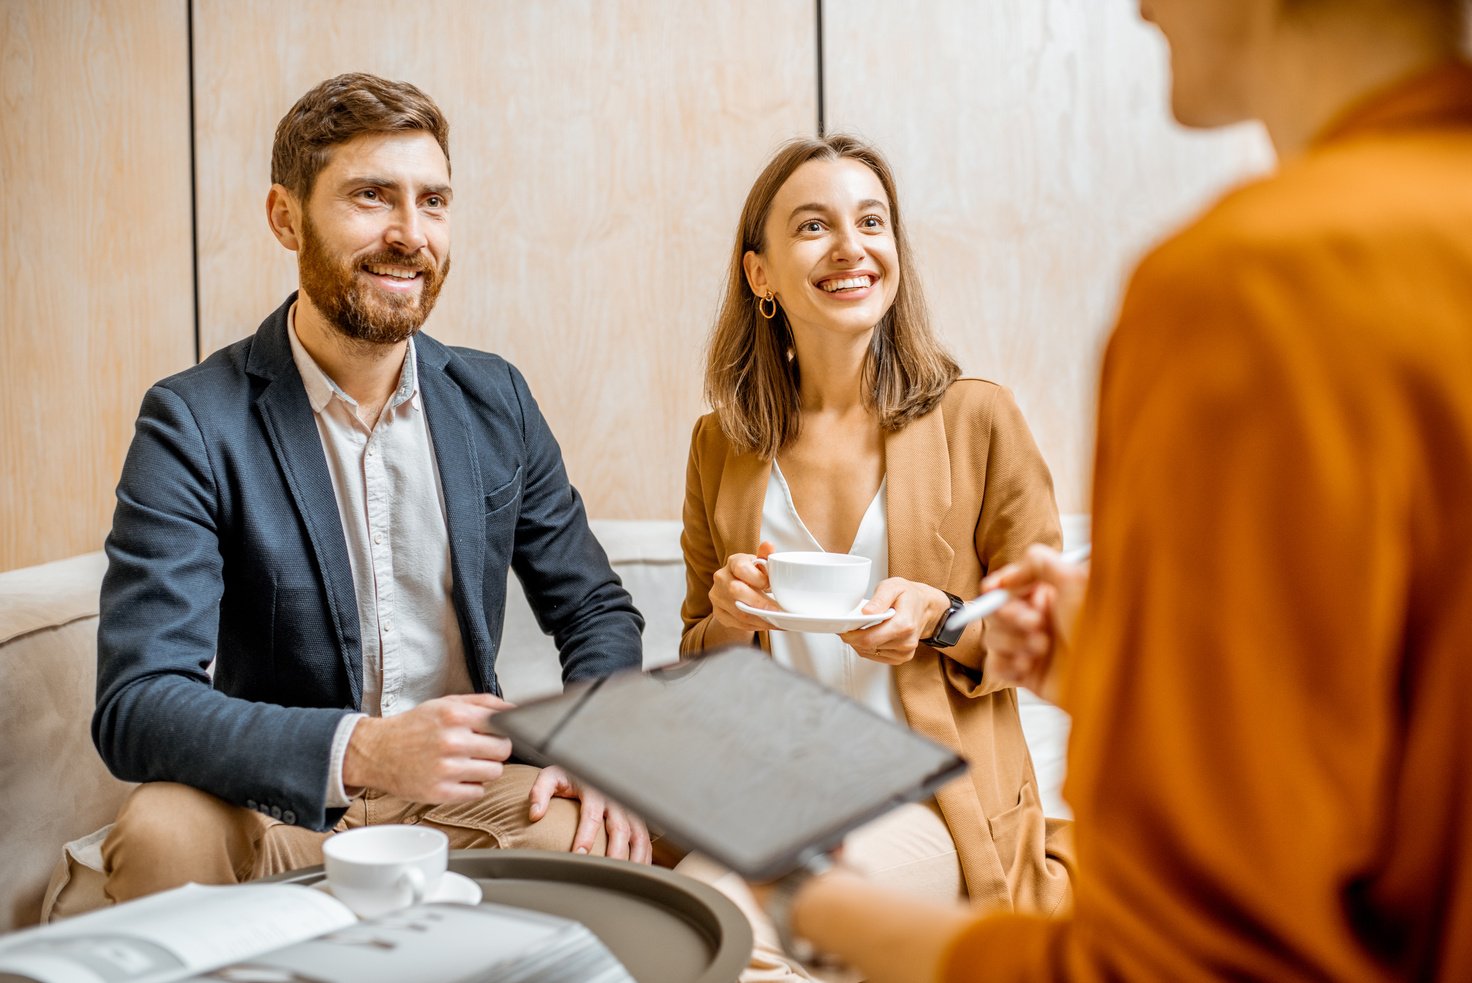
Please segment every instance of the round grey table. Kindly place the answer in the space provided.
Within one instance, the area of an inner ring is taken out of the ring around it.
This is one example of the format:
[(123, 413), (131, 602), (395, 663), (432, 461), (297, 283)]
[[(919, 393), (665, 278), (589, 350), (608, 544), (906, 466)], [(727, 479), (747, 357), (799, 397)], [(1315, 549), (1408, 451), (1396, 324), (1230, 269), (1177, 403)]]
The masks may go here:
[[(450, 852), (449, 869), (479, 882), (486, 902), (521, 907), (577, 920), (598, 936), (639, 983), (733, 983), (751, 959), (752, 935), (748, 922), (731, 901), (708, 885), (657, 867), (595, 857), (539, 851), (482, 849)], [(324, 877), (321, 866), (281, 874), (271, 880), (312, 885)]]

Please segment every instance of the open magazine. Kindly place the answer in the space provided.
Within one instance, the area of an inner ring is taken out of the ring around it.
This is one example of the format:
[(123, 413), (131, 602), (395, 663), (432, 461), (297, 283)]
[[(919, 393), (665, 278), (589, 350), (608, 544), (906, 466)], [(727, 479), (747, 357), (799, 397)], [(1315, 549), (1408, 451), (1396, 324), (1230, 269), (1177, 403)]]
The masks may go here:
[(60, 922), (0, 937), (0, 983), (172, 983), (179, 980), (245, 983), (445, 983), (561, 981), (568, 983), (633, 983), (632, 978), (595, 935), (579, 922), (524, 909), (498, 905), (422, 904), (362, 922), (346, 906), (321, 890), (292, 884), (257, 883), (222, 887), (191, 885)]

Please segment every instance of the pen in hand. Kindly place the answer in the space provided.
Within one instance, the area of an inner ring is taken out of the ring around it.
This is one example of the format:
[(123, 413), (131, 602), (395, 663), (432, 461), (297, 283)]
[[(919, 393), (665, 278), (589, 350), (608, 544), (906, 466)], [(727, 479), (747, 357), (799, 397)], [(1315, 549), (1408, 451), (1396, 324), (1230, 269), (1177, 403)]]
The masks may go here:
[[(1001, 609), (1013, 596), (1010, 591), (1003, 589), (989, 591), (962, 605), (947, 621), (947, 629), (961, 627), (991, 615)], [(1061, 556), (1062, 561), (1072, 564), (1080, 563), (1089, 557), (1091, 547), (1086, 545), (1070, 551), (1064, 552)]]

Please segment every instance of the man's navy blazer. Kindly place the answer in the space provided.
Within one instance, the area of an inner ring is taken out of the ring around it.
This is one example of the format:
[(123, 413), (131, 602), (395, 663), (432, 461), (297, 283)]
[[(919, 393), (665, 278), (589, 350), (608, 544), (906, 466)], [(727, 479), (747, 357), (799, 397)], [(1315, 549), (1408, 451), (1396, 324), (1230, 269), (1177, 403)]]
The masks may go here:
[[(120, 482), (101, 597), (94, 741), (112, 772), (124, 780), (181, 782), (295, 824), (323, 830), (342, 814), (325, 806), (331, 743), (340, 718), (362, 706), (361, 633), (348, 553), (315, 417), (290, 351), (286, 319), (294, 294), (254, 334), (151, 388), (145, 397)], [(444, 346), (421, 334), (416, 338), (419, 384), (438, 464), (447, 518), (455, 606), (471, 680), (478, 691), (500, 694), (494, 666), (502, 632), (508, 569), (516, 571), (541, 626), (558, 644), (564, 682), (640, 666), (642, 619), (588, 527), (582, 502), (566, 476), (560, 450), (518, 370), (496, 355)]]

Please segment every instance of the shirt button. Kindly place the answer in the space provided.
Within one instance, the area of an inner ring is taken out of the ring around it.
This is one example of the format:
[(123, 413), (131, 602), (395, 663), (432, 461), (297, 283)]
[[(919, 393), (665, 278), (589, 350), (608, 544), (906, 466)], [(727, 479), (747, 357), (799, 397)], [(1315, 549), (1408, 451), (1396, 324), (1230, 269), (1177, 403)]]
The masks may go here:
[(294, 812), (290, 810), (285, 810), (280, 818), (284, 822), (288, 824), (295, 824), (296, 818)]
[(255, 810), (259, 807), (256, 801), (251, 799), (247, 799), (246, 805), (248, 809)]
[(382, 630), (384, 633), (388, 633), (392, 632), (393, 628), (392, 622), (387, 620), (382, 623)]
[(281, 820), (282, 814), (282, 809), (278, 806), (272, 806), (270, 812), (273, 819)]
[(382, 536), (381, 532), (375, 532), (372, 537), (375, 544), (382, 544)]
[(376, 447), (371, 445), (367, 449), (367, 456), (372, 457), (376, 455)]

